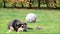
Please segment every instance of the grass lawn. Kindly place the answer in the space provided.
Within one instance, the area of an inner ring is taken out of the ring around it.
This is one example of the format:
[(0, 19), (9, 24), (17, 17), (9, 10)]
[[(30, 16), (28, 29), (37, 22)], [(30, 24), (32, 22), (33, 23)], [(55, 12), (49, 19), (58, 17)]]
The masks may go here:
[[(25, 17), (27, 14), (32, 12), (36, 14), (37, 18), (37, 19), (36, 23), (28, 23), (27, 21), (28, 27), (34, 28), (32, 29), (34, 30), (29, 30), (26, 32), (20, 32), (19, 34), (60, 34), (60, 10), (54, 10), (40, 9), (12, 9), (0, 8), (0, 34), (6, 34), (7, 30), (8, 31), (7, 27), (9, 22), (14, 19), (18, 19), (22, 21), (26, 22)], [(37, 26), (39, 26), (43, 29), (39, 30), (36, 30), (35, 27)], [(15, 31), (13, 31), (8, 34), (17, 34)]]

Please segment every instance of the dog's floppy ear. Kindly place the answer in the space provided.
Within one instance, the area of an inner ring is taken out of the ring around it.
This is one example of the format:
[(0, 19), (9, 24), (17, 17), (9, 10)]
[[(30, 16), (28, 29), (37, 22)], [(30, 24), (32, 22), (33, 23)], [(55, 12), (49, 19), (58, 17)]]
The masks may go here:
[(26, 25), (27, 25), (27, 23), (23, 23)]

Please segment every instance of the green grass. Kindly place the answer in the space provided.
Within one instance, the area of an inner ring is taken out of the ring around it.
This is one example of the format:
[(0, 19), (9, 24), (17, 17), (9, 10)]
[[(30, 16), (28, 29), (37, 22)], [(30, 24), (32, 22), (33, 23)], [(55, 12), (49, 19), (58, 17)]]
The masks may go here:
[[(25, 17), (27, 14), (32, 12), (36, 14), (37, 15), (37, 19), (36, 23), (28, 23), (27, 21), (28, 27), (32, 27), (33, 29), (34, 30), (29, 30), (26, 32), (20, 32), (19, 34), (60, 34), (60, 10), (54, 10), (40, 9), (12, 9), (0, 8), (0, 34), (6, 34), (7, 30), (8, 31), (7, 27), (9, 22), (14, 19), (18, 19), (22, 21), (26, 22)], [(43, 29), (39, 30), (36, 30), (35, 27), (37, 26), (39, 26)], [(15, 31), (13, 31), (8, 34), (17, 34)]]

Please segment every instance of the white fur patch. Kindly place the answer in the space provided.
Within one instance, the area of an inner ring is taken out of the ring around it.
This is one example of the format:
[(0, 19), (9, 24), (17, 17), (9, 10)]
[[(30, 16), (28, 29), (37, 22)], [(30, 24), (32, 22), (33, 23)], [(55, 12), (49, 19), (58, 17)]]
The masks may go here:
[(17, 33), (20, 33), (18, 32), (23, 31), (23, 28), (20, 27), (20, 29), (19, 27)]

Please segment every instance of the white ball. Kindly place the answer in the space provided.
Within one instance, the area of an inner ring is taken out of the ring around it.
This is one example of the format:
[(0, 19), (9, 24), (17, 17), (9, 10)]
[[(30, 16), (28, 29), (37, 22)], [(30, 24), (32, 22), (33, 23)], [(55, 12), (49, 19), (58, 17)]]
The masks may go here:
[(26, 21), (31, 22), (36, 22), (36, 15), (33, 13), (29, 13), (28, 15), (27, 13), (26, 20)]

